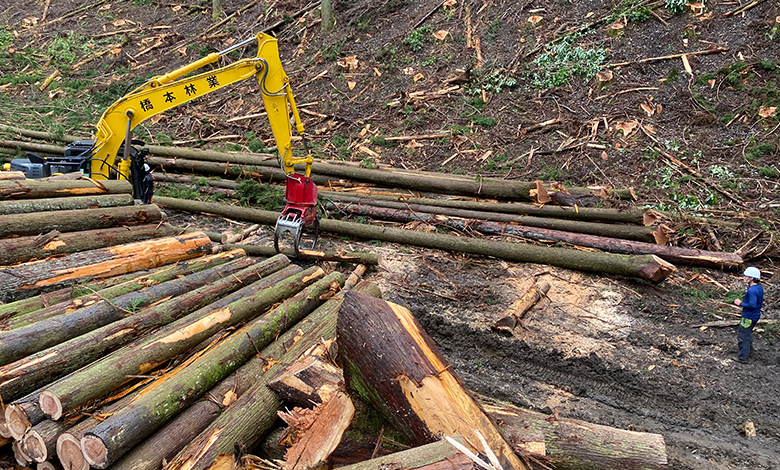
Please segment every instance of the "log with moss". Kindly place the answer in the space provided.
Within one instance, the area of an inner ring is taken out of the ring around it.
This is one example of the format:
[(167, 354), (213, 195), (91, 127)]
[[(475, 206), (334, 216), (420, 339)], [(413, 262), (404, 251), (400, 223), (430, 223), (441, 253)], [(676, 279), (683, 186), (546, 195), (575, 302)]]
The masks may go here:
[(129, 375), (143, 375), (152, 368), (193, 347), (216, 332), (252, 318), (259, 311), (297, 292), (323, 275), (322, 269), (314, 267), (302, 272), (295, 266), (290, 266), (225, 297), (132, 343), (122, 347), (105, 357), (49, 385), (40, 395), (40, 407), (51, 419), (59, 419), (62, 414), (110, 391), (124, 382)]
[[(653, 282), (660, 282), (672, 274), (675, 269), (673, 265), (653, 255), (630, 255), (590, 252), (561, 248), (537, 246), (471, 238), (435, 233), (430, 233), (328, 219), (322, 219), (321, 230), (326, 233), (406, 244), (430, 248), (455, 251), (494, 257), (512, 261), (547, 264), (564, 268), (637, 277)], [(160, 197), (155, 201), (164, 206), (179, 210), (216, 214), (234, 219), (274, 225), (279, 214), (274, 212), (220, 204)]]
[(35, 388), (36, 384), (49, 383), (81, 367), (99, 359), (115, 349), (148, 333), (151, 329), (168, 324), (212, 303), (238, 289), (246, 283), (271, 274), (281, 269), (290, 262), (283, 254), (244, 269), (247, 264), (252, 264), (246, 257), (212, 269), (219, 270), (220, 278), (203, 286), (153, 306), (143, 311), (32, 355), (0, 368), (0, 375), (13, 380), (7, 383), (0, 383), (0, 390), (3, 395), (11, 395), (25, 393)]
[(317, 308), (323, 302), (319, 296), (338, 289), (345, 279), (340, 273), (332, 273), (285, 301), (280, 305), (242, 328), (184, 368), (160, 381), (154, 389), (140, 397), (86, 433), (81, 442), (85, 457), (92, 466), (101, 469), (108, 467), (138, 443), (207, 391), (257, 353), (258, 349), (268, 345), (281, 333)]
[[(224, 265), (218, 267), (154, 285), (107, 300), (100, 299), (90, 306), (63, 313), (55, 317), (40, 321), (3, 333), (3, 340), (0, 344), (0, 364), (4, 365), (89, 332), (108, 324), (133, 315), (155, 302), (184, 294), (223, 277)], [(241, 258), (232, 263), (251, 264), (250, 260)]]
[(195, 232), (174, 236), (131, 243), (107, 248), (76, 253), (39, 261), (33, 261), (13, 266), (0, 268), (0, 302), (8, 302), (69, 286), (86, 280), (110, 277), (126, 273), (155, 267), (201, 256), (210, 249), (211, 242), (206, 234)]
[(149, 204), (150, 205), (125, 206), (89, 209), (58, 211), (55, 216), (48, 212), (42, 212), (4, 215), (0, 215), (0, 237), (36, 235), (55, 230), (61, 232), (70, 232), (87, 230), (102, 229), (127, 225), (155, 224), (162, 220), (162, 214), (157, 205)]
[(504, 468), (528, 470), (528, 465), (516, 455), (511, 446), (465, 388), (460, 378), (451, 368), (431, 339), (408, 310), (399, 305), (348, 291), (339, 312), (337, 334), (340, 360), (348, 388), (370, 403), (413, 444), (420, 445), (437, 441), (442, 436), (463, 436), (469, 449), (476, 453), (483, 452), (476, 430), (482, 435), (490, 448), (500, 459)]
[(0, 181), (0, 200), (19, 199), (37, 199), (105, 194), (132, 194), (132, 188), (130, 182), (123, 180), (110, 180), (98, 181), (85, 178), (78, 180), (62, 180), (30, 179), (19, 181)]
[[(54, 302), (54, 297), (39, 296), (32, 299), (46, 300), (47, 306), (35, 309), (24, 300), (5, 306), (0, 306), (0, 331), (18, 328), (96, 303), (102, 300), (108, 300), (187, 275), (207, 270), (245, 256), (244, 250), (232, 250), (183, 261), (157, 268), (141, 274), (132, 273), (103, 280), (98, 280), (58, 291), (60, 302)], [(13, 307), (19, 302), (18, 308)]]
[[(291, 363), (323, 339), (329, 340), (335, 336), (336, 317), (343, 298), (340, 293), (311, 314), (308, 318), (292, 330), (304, 333), (301, 338), (291, 343), (291, 335), (283, 341), (277, 341), (267, 348), (261, 351), (261, 356), (271, 359), (269, 366), (263, 375), (257, 378), (256, 383), (231, 405), (195, 439), (185, 447), (164, 468), (168, 470), (225, 470), (230, 469), (235, 462), (233, 453), (235, 443), (240, 442), (248, 449), (254, 448), (275, 424), (278, 418), (277, 412), (283, 404), (275, 393), (268, 388), (266, 383), (282, 369), (284, 363)], [(353, 289), (369, 296), (379, 296), (381, 293), (375, 285), (363, 281)]]
[(56, 232), (48, 236), (31, 236), (0, 240), (0, 265), (9, 265), (57, 255), (67, 254), (98, 249), (155, 238), (160, 238), (174, 235), (178, 233), (174, 227), (166, 223), (161, 224), (156, 223), (146, 225), (126, 226), (62, 233)]
[[(441, 440), (436, 442), (401, 451), (388, 455), (341, 467), (340, 470), (380, 470), (393, 469), (416, 470), (473, 470), (477, 468), (474, 461), (445, 440)], [(459, 437), (454, 440), (464, 445), (463, 439)]]
[(0, 215), (4, 215), (28, 213), (57, 211), (78, 210), (94, 208), (101, 208), (125, 206), (133, 205), (134, 201), (130, 194), (112, 194), (108, 195), (100, 195), (39, 199), (28, 199), (0, 201)]

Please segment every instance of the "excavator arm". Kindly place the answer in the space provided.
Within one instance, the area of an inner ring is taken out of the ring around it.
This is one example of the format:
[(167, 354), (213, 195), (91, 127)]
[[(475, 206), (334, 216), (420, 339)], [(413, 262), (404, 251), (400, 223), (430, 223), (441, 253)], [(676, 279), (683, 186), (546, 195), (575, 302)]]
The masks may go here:
[[(131, 179), (129, 151), (131, 131), (142, 122), (160, 113), (250, 77), (256, 77), (261, 91), (263, 101), (277, 146), (281, 165), (287, 175), (295, 175), (294, 164), (306, 164), (305, 177), (310, 175), (313, 158), (310, 156), (295, 158), (291, 146), (291, 125), (289, 114), (291, 109), (299, 135), (304, 136), (304, 131), (287, 76), (282, 67), (276, 39), (260, 32), (253, 38), (220, 52), (213, 53), (195, 62), (169, 73), (152, 78), (117, 101), (104, 112), (97, 126), (95, 141), (91, 154), (90, 172), (93, 179), (110, 179), (113, 172), (120, 179)], [(217, 60), (228, 53), (255, 41), (259, 44), (256, 57), (240, 60), (218, 69), (191, 76), (187, 75)], [(118, 164), (117, 155), (123, 144), (125, 151)]]

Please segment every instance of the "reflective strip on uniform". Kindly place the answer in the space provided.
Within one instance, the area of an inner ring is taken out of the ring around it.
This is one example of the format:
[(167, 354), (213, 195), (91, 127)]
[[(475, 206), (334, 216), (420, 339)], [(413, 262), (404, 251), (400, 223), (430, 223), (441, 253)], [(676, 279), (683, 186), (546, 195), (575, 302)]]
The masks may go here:
[(752, 324), (752, 320), (746, 318), (742, 318), (740, 323), (740, 327), (741, 326), (745, 328), (749, 328)]

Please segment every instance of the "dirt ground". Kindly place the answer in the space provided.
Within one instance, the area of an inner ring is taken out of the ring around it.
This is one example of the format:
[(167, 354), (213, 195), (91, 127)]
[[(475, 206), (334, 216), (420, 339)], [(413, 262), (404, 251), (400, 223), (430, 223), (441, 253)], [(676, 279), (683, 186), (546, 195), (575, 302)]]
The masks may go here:
[[(87, 4), (79, 2), (16, 2), (0, 14), (0, 123), (88, 136), (103, 110), (136, 80), (163, 73), (272, 26), (299, 105), (312, 112), (303, 115), (317, 157), (413, 169), (526, 180), (557, 180), (568, 186), (602, 185), (636, 189), (639, 206), (734, 222), (733, 226), (698, 224), (678, 218), (672, 223), (674, 245), (714, 249), (707, 225), (725, 251), (734, 251), (757, 236), (748, 262), (763, 269), (766, 295), (763, 319), (780, 319), (777, 282), (780, 163), (779, 139), (780, 5), (767, 0), (741, 14), (723, 16), (738, 6), (736, 2), (708, 2), (702, 15), (656, 8), (642, 21), (630, 2), (543, 0), (535, 1), (458, 1), (448, 6), (437, 0), (370, 0), (334, 3), (337, 26), (333, 33), (321, 33), (318, 10), (301, 0), (245, 2), (223, 0), (224, 17), (249, 6), (214, 30), (209, 3), (133, 0)], [(698, 323), (738, 318), (739, 311), (726, 303), (742, 288), (739, 273), (682, 267), (659, 286), (632, 279), (358, 240), (323, 237), (323, 247), (380, 252), (383, 262), (367, 276), (381, 286), (386, 299), (409, 307), (472, 390), (540, 411), (636, 431), (662, 433), (673, 469), (780, 469), (780, 330), (773, 324), (759, 325), (750, 365), (736, 363), (736, 328), (697, 328)], [(227, 120), (263, 111), (256, 84), (248, 82), (170, 112), (136, 129), (136, 136), (150, 142), (250, 151), (274, 145), (265, 119)], [(555, 48), (558, 58), (577, 48), (605, 53), (602, 61), (591, 56), (580, 65), (613, 72), (611, 82), (576, 75), (556, 86), (533, 85), (544, 69), (537, 58)], [(547, 280), (552, 289), (512, 335), (499, 335), (488, 326), (537, 280)], [(169, 212), (175, 222), (219, 231), (235, 228), (234, 222)], [(393, 145), (386, 137), (441, 133), (447, 136)], [(43, 93), (39, 85), (56, 69), (63, 72)], [(756, 424), (757, 437), (746, 438), (741, 428), (747, 421)], [(608, 26), (625, 20), (623, 35), (608, 36)], [(541, 27), (527, 28), (529, 16), (542, 16)], [(625, 206), (625, 201), (600, 201), (604, 205)], [(77, 38), (93, 47), (78, 49)], [(267, 243), (268, 233), (253, 242)]]

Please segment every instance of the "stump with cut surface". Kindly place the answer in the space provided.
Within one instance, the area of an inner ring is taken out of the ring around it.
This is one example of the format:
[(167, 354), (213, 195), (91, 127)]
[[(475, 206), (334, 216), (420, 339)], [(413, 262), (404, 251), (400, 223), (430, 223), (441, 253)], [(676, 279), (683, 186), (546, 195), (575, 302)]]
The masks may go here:
[(356, 391), (379, 411), (416, 446), (438, 441), (440, 435), (463, 436), (467, 446), (474, 452), (479, 453), (485, 451), (475, 430), (482, 434), (491, 450), (501, 459), (505, 468), (528, 470), (527, 465), (521, 461), (490, 420), (464, 387), (460, 378), (454, 373), (433, 342), (408, 310), (401, 306), (353, 292), (347, 292), (339, 314), (337, 330), (337, 340), (346, 383), (351, 390)]

